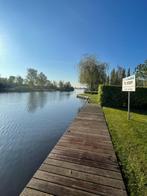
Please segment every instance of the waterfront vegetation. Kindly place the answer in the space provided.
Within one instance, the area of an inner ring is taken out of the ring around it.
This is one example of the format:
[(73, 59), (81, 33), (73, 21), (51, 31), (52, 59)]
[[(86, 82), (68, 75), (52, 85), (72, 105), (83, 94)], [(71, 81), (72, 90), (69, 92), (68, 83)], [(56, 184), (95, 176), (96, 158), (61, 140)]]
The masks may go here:
[(126, 69), (125, 66), (116, 66), (118, 67), (112, 69), (110, 73), (109, 70), (109, 66), (107, 63), (100, 61), (93, 55), (85, 55), (81, 60), (78, 65), (79, 69), (79, 79), (80, 83), (85, 84), (86, 84), (89, 91), (97, 91), (98, 86), (101, 84), (106, 85), (110, 85), (121, 86), (122, 84), (122, 78), (124, 78), (131, 75), (131, 74), (135, 74), (136, 76), (136, 80), (137, 86), (146, 87), (147, 87), (147, 60), (144, 61), (144, 63), (137, 65), (134, 70), (130, 70), (130, 68)]
[(8, 78), (0, 77), (0, 92), (5, 92), (10, 91), (8, 92), (14, 91), (18, 92), (33, 91), (53, 91), (57, 90), (64, 91), (72, 91), (75, 89), (71, 86), (70, 82), (59, 81), (59, 82), (49, 80), (46, 75), (42, 72), (38, 73), (38, 71), (32, 68), (30, 68), (27, 70), (27, 74), (25, 78), (23, 78), (20, 76), (9, 76)]

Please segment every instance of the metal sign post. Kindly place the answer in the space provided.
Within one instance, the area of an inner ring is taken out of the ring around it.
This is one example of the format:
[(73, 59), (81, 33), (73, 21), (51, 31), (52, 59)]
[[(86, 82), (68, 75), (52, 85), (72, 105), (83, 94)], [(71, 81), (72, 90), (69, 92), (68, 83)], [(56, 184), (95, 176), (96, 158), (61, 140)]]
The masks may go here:
[(135, 75), (130, 76), (125, 78), (123, 78), (122, 83), (122, 91), (128, 92), (128, 120), (130, 120), (130, 92), (135, 92), (136, 90), (136, 84)]
[(128, 120), (130, 120), (130, 90), (128, 93)]

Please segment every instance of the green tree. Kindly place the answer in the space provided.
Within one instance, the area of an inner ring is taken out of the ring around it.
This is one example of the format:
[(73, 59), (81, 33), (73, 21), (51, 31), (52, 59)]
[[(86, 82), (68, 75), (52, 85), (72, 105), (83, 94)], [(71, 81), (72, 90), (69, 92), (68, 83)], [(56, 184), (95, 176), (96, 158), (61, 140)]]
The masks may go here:
[(110, 79), (111, 77), (110, 81), (112, 82), (109, 82), (113, 85), (121, 85), (122, 83), (122, 79), (126, 77), (126, 72), (125, 68), (124, 68), (120, 66), (118, 66), (116, 70), (115, 68), (112, 69)]
[(52, 84), (53, 89), (56, 90), (57, 88), (57, 82), (55, 81), (53, 81)]
[(131, 75), (131, 73), (129, 72), (131, 72), (130, 69), (131, 68), (128, 68), (127, 75), (127, 77)]
[(14, 84), (15, 82), (15, 78), (16, 80), (15, 76), (9, 76), (8, 81), (10, 84)]
[(58, 84), (60, 90), (62, 90), (64, 87), (64, 82), (60, 80), (59, 82), (59, 86)]
[(120, 66), (118, 66), (116, 74), (117, 74), (117, 80), (116, 84), (119, 85), (123, 84), (122, 83), (122, 79), (126, 77), (126, 72), (124, 68)]
[(42, 87), (40, 88), (44, 88), (45, 87), (47, 83), (47, 79), (46, 75), (42, 72), (38, 74), (37, 79), (37, 86)]
[(16, 84), (19, 86), (22, 86), (23, 85), (23, 81), (24, 81), (22, 77), (21, 76), (17, 76), (15, 82), (16, 80)]
[(147, 60), (145, 60), (143, 64), (141, 64), (137, 65), (135, 69), (135, 73), (137, 80), (137, 85), (140, 86), (147, 86)]
[(116, 72), (114, 67), (111, 72), (110, 79), (110, 83), (111, 85), (115, 85), (116, 83)]
[(32, 88), (36, 86), (35, 85), (37, 84), (37, 70), (33, 69), (34, 68), (29, 68), (27, 71), (27, 76), (26, 77), (27, 83), (31, 89)]
[(110, 83), (110, 79), (109, 75), (107, 75), (106, 82), (107, 85), (111, 84)]
[(147, 60), (142, 64), (137, 65), (135, 69), (136, 77), (146, 78), (147, 76)]
[(47, 80), (46, 85), (47, 89), (50, 89), (48, 90), (52, 89), (52, 84), (50, 80)]
[(70, 82), (69, 81), (64, 84), (64, 88), (68, 90), (69, 89), (72, 87)]
[(95, 56), (85, 56), (80, 62), (78, 65), (79, 69), (79, 79), (80, 83), (85, 84), (89, 87), (90, 90), (97, 90), (99, 84), (103, 84), (106, 83), (107, 73), (106, 75), (106, 70), (108, 65), (106, 63), (100, 62), (97, 60)]

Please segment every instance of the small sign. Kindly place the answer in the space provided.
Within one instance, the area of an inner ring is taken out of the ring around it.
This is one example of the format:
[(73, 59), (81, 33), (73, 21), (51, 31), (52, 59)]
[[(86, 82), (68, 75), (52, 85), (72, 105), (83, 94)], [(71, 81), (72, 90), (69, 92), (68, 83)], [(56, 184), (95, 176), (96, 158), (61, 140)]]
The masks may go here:
[(129, 92), (133, 91), (134, 93), (136, 90), (136, 86), (135, 75), (130, 76), (125, 78), (123, 78), (122, 83), (122, 91), (125, 91)]

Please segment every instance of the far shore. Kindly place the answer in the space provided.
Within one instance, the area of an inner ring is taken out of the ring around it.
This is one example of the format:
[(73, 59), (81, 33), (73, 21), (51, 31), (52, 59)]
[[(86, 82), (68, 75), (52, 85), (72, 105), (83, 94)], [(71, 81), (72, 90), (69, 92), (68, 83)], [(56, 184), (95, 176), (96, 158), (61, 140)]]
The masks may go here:
[(11, 93), (16, 92), (22, 93), (25, 92), (57, 92), (55, 91), (64, 92), (70, 92), (74, 91), (74, 88), (69, 90), (67, 89), (62, 89), (64, 90), (58, 89), (0, 89), (0, 93), (10, 93), (13, 92)]

